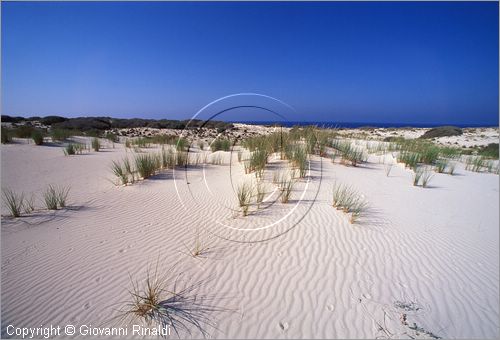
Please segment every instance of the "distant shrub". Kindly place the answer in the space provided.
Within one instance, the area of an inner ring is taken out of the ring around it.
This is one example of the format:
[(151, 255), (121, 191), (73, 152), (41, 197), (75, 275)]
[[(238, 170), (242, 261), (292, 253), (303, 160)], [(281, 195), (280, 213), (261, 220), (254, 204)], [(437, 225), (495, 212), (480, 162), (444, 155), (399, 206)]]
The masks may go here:
[(14, 135), (18, 138), (31, 138), (32, 134), (35, 130), (34, 127), (33, 127), (29, 125), (23, 125), (14, 129)]
[(11, 132), (7, 129), (3, 127), (1, 129), (1, 143), (3, 144), (10, 143), (12, 140)]
[(118, 136), (116, 134), (109, 132), (107, 132), (104, 137), (105, 138), (114, 143), (117, 143), (119, 140)]
[(462, 135), (463, 133), (461, 128), (453, 126), (441, 126), (443, 127), (438, 127), (430, 129), (421, 136), (419, 138), (423, 139), (427, 139), (441, 137), (451, 136)]
[(231, 143), (229, 139), (215, 139), (217, 140), (213, 141), (210, 147), (211, 147), (212, 152), (223, 150), (221, 151), (229, 151), (231, 146)]
[(58, 116), (47, 116), (40, 119), (40, 122), (45, 125), (51, 125), (56, 123), (60, 123), (65, 121), (69, 119), (67, 118), (66, 118)]
[(100, 142), (98, 138), (94, 137), (92, 140), (91, 145), (94, 151), (98, 152), (100, 150), (101, 146)]
[(482, 147), (478, 152), (479, 155), (490, 158), (497, 159), (499, 158), (499, 143), (491, 143), (486, 146)]
[(33, 140), (36, 145), (42, 145), (44, 141), (44, 137), (41, 131), (37, 130), (34, 130), (31, 136)]
[(188, 140), (184, 138), (181, 137), (176, 140), (176, 145), (175, 143), (176, 148), (178, 151), (182, 151), (186, 149), (189, 144)]
[(51, 137), (53, 141), (64, 141), (71, 137), (72, 133), (70, 130), (62, 129), (51, 129), (50, 134)]

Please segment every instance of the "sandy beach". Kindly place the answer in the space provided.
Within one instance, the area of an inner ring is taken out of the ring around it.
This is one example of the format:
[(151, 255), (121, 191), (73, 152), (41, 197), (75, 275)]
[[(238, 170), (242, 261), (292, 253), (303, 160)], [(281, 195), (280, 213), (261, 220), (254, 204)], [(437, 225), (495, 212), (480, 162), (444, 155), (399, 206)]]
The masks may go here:
[[(245, 181), (255, 181), (254, 173), (246, 173), (235, 152), (201, 150), (193, 148), (192, 154), (219, 155), (221, 164), (201, 164), (161, 171), (150, 178), (126, 186), (120, 185), (110, 169), (113, 160), (118, 161), (137, 153), (124, 145), (103, 140), (101, 151), (66, 156), (58, 145), (39, 146), (18, 139), (12, 144), (1, 145), (1, 187), (35, 196), (35, 212), (13, 219), (2, 205), (1, 247), (2, 251), (2, 337), (10, 337), (3, 325), (14, 324), (18, 327), (37, 327), (41, 325), (91, 325), (95, 327), (118, 327), (120, 311), (130, 300), (131, 279), (141, 282), (153, 268), (178, 280), (178, 289), (196, 284), (193, 294), (215, 308), (206, 316), (213, 322), (203, 326), (208, 335), (215, 338), (420, 338), (496, 338), (499, 330), (499, 214), (499, 174), (465, 170), (466, 163), (458, 160), (454, 174), (435, 173), (427, 188), (412, 185), (413, 171), (395, 160), (394, 153), (368, 153), (368, 144), (384, 142), (355, 140), (350, 141), (367, 150), (367, 161), (357, 166), (349, 166), (315, 154), (310, 156), (306, 176), (297, 179), (288, 204), (278, 200), (272, 174), (287, 164), (276, 155), (271, 156), (262, 180), (267, 189), (262, 207), (251, 206), (247, 216), (242, 216), (236, 196), (236, 187)], [(335, 183), (350, 185), (369, 203), (365, 215), (354, 225), (346, 214), (332, 206), (332, 193)], [(70, 187), (67, 207), (59, 210), (43, 209), (42, 192), (50, 183)], [(198, 338), (204, 335), (193, 325), (180, 336)], [(204, 245), (198, 257), (192, 255), (193, 244), (198, 241)], [(141, 151), (146, 154), (157, 152), (161, 146), (152, 146)], [(465, 137), (449, 137), (451, 143), (465, 141)], [(88, 137), (73, 137), (85, 143), (91, 143)], [(386, 164), (391, 164), (390, 174), (386, 175)]]

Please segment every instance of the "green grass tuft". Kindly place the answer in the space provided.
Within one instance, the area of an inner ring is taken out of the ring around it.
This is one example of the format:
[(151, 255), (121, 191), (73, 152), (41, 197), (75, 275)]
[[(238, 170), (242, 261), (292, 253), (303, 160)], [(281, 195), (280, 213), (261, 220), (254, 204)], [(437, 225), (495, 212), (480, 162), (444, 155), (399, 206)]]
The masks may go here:
[(253, 194), (253, 187), (250, 183), (246, 182), (242, 184), (240, 184), (237, 188), (237, 197), (239, 206), (242, 210), (243, 216), (247, 216), (249, 208)]
[(12, 217), (20, 217), (24, 204), (24, 194), (19, 194), (15, 193), (12, 189), (6, 188), (2, 190), (2, 191), (5, 203)]
[(345, 185), (334, 184), (333, 189), (333, 198), (332, 203), (333, 207), (343, 211), (343, 212), (351, 215), (350, 220), (352, 224), (356, 223), (359, 218), (366, 212), (367, 207), (367, 203), (361, 195), (356, 191), (352, 187)]

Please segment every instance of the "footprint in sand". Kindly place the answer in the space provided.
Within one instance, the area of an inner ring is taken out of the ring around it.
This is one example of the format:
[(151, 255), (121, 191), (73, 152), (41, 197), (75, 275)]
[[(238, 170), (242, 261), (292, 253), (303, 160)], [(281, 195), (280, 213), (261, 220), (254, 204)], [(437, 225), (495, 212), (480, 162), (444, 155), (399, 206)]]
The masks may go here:
[(335, 311), (334, 310), (334, 305), (330, 304), (326, 306), (327, 310), (331, 312)]
[(282, 331), (285, 331), (289, 328), (289, 324), (286, 322), (279, 322), (279, 326)]
[(88, 310), (91, 306), (91, 304), (92, 303), (88, 302), (82, 307), (86, 310)]
[(124, 249), (121, 249), (120, 248), (119, 253), (124, 253), (128, 250)]
[(98, 276), (95, 280), (95, 282), (99, 283), (101, 280), (100, 276), (99, 278)]

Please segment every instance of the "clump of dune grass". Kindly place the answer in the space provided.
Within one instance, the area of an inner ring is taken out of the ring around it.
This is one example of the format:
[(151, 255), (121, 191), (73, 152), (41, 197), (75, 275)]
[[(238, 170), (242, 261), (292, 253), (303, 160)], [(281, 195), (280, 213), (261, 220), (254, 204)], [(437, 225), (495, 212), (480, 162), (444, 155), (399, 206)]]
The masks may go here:
[(243, 152), (241, 149), (237, 151), (237, 158), (238, 162), (240, 162), (241, 164)]
[(162, 166), (162, 168), (167, 169), (171, 169), (175, 168), (176, 165), (182, 165), (182, 166), (186, 165), (186, 161), (187, 153), (183, 151), (175, 150), (171, 148), (169, 148), (165, 149), (163, 146), (162, 149), (160, 153), (160, 157)]
[(433, 176), (432, 172), (428, 167), (424, 166), (418, 166), (414, 171), (413, 180), (413, 184), (414, 186), (418, 186), (421, 181), (422, 183), (422, 187), (427, 188), (428, 184)]
[(119, 162), (113, 160), (111, 168), (116, 177), (120, 180), (123, 185), (124, 185), (128, 184), (129, 180), (129, 178), (128, 174), (126, 170)]
[(134, 183), (135, 181), (135, 172), (132, 168), (131, 162), (130, 161), (128, 157), (125, 157), (123, 160), (123, 167), (125, 171), (125, 172), (128, 176), (130, 183)]
[(430, 170), (426, 168), (423, 173), (422, 178), (422, 187), (425, 188), (427, 187), (434, 174)]
[(249, 171), (252, 172), (254, 171), (261, 172), (264, 170), (266, 165), (268, 161), (269, 154), (267, 150), (263, 148), (261, 148), (252, 152), (250, 156)]
[(291, 196), (295, 182), (294, 182), (293, 178), (287, 178), (282, 180), (280, 187), (280, 193), (281, 191), (280, 198), (282, 203), (288, 203), (291, 197)]
[(66, 156), (73, 155), (77, 152), (76, 151), (75, 147), (73, 143), (68, 143), (63, 149), (63, 151)]
[(247, 216), (252, 196), (253, 196), (253, 187), (250, 183), (246, 182), (241, 184), (237, 187), (237, 197), (239, 206), (242, 210), (243, 216)]
[(304, 148), (297, 146), (294, 150), (292, 156), (292, 162), (294, 167), (299, 170), (299, 177), (302, 178), (306, 176), (307, 168), (308, 168), (307, 155), (306, 150), (304, 150)]
[(127, 138), (125, 141), (125, 147), (128, 148), (132, 148), (132, 141), (131, 143), (130, 139)]
[(131, 278), (132, 287), (129, 291), (130, 299), (121, 311), (120, 318), (125, 319), (130, 318), (134, 325), (138, 320), (146, 322), (148, 326), (171, 327), (179, 338), (185, 333), (191, 335), (192, 329), (195, 328), (201, 333), (204, 338), (210, 337), (207, 328), (211, 328), (215, 329), (215, 322), (210, 314), (225, 311), (224, 309), (207, 304), (214, 299), (209, 296), (199, 297), (196, 293), (202, 284), (200, 282), (180, 288), (181, 284), (179, 279), (179, 275), (173, 275), (172, 268), (165, 274), (160, 276), (158, 272), (158, 262), (153, 273), (149, 267), (145, 278), (141, 284)]
[(62, 208), (66, 206), (66, 201), (71, 187), (63, 186), (59, 186), (49, 185), (45, 191), (43, 192), (43, 196), (46, 208), (49, 210), (57, 210), (58, 208)]
[(148, 148), (150, 145), (151, 140), (148, 138), (144, 137), (140, 137), (133, 140), (132, 143), (133, 145), (139, 148)]
[(10, 143), (12, 140), (12, 136), (10, 131), (2, 126), (1, 129), (1, 143), (4, 144)]
[(333, 198), (332, 205), (336, 208), (343, 211), (345, 213), (350, 214), (350, 221), (353, 225), (357, 221), (362, 214), (366, 212), (367, 207), (367, 203), (360, 194), (351, 187), (346, 185), (334, 184), (333, 191)]
[(415, 170), (417, 167), (417, 165), (420, 161), (421, 156), (419, 153), (410, 151), (401, 151), (398, 158), (399, 162), (405, 163), (405, 167), (407, 167)]
[(36, 145), (42, 145), (44, 141), (44, 137), (41, 131), (39, 130), (34, 130), (31, 136), (33, 140)]
[(436, 159), (435, 165), (436, 171), (439, 173), (443, 173), (446, 169), (448, 166), (448, 160), (444, 159), (438, 159), (437, 161)]
[(21, 215), (22, 210), (24, 206), (24, 201), (25, 201), (23, 193), (19, 194), (8, 188), (6, 188), (2, 190), (3, 195), (5, 204), (7, 207), (9, 211), (11, 216), (16, 217), (20, 217)]
[(43, 196), (45, 204), (47, 209), (52, 210), (56, 210), (58, 209), (57, 198), (57, 194), (55, 188), (50, 185), (49, 186), (45, 191), (44, 190)]
[(82, 154), (83, 152), (86, 148), (84, 144), (78, 143), (73, 143), (69, 142), (63, 149), (63, 151), (66, 156), (78, 154)]
[(188, 154), (189, 158), (188, 160), (188, 164), (194, 166), (198, 166), (202, 161), (202, 155), (199, 153), (192, 153)]
[(188, 153), (187, 151), (183, 151), (179, 149), (177, 149), (175, 153), (176, 159), (176, 164), (179, 166), (187, 166), (189, 161), (188, 157)]
[(210, 146), (212, 151), (212, 152), (221, 151), (229, 151), (231, 147), (231, 143), (229, 139), (220, 139), (218, 138), (212, 142)]
[(485, 161), (483, 157), (479, 156), (472, 156), (466, 158), (466, 170), (467, 170), (475, 172), (480, 172), (481, 170), (484, 166)]
[(70, 136), (75, 134), (73, 131), (65, 129), (51, 129), (50, 132), (50, 134), (52, 141), (57, 141), (61, 142), (67, 140)]
[(176, 142), (175, 146), (177, 151), (183, 151), (187, 148), (189, 144), (188, 140), (182, 137), (179, 137)]
[(100, 150), (101, 146), (101, 144), (98, 138), (94, 137), (91, 142), (92, 149), (96, 152), (98, 152)]
[(260, 181), (258, 181), (256, 185), (256, 199), (257, 207), (260, 208), (260, 206), (262, 203), (266, 193), (266, 189), (264, 183)]
[(364, 151), (360, 148), (352, 145), (352, 143), (348, 141), (341, 141), (336, 139), (331, 142), (330, 146), (338, 152), (341, 156), (341, 163), (345, 164), (355, 166), (366, 161), (367, 160), (367, 156)]
[(422, 146), (421, 149), (420, 158), (421, 162), (427, 164), (431, 164), (435, 163), (438, 159), (440, 151), (439, 147), (436, 146), (431, 144), (423, 144), (426, 146)]
[(200, 234), (196, 235), (192, 249), (190, 249), (190, 253), (192, 257), (199, 257), (206, 253), (209, 249), (209, 247), (204, 244), (200, 238)]
[(25, 199), (23, 203), (23, 210), (25, 214), (29, 214), (33, 212), (35, 209), (34, 197), (32, 194), (30, 197)]
[(199, 141), (198, 144), (199, 149), (202, 151), (204, 150), (205, 143), (203, 141)]
[(189, 253), (189, 255), (195, 258), (204, 257), (210, 249), (209, 245), (205, 242), (201, 236), (200, 229), (197, 227), (194, 240), (192, 247), (189, 247), (185, 245)]
[(144, 179), (146, 179), (154, 175), (158, 168), (158, 163), (154, 154), (137, 154), (134, 159), (136, 169), (139, 175)]
[(417, 187), (424, 173), (424, 171), (423, 167), (418, 167), (414, 170), (413, 179), (413, 185)]

